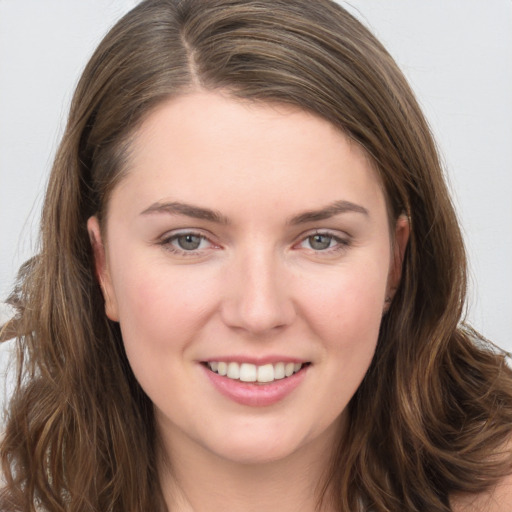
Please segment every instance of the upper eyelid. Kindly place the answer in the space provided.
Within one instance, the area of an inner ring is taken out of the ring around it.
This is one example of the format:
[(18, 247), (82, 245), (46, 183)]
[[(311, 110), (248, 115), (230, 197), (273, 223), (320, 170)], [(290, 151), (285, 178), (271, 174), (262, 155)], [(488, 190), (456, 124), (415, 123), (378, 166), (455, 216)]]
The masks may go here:
[(327, 255), (349, 247), (353, 244), (353, 236), (345, 231), (317, 228), (304, 232), (298, 236), (296, 241), (293, 245), (294, 249), (304, 243), (309, 238), (316, 235), (321, 235), (330, 237), (334, 240), (335, 244), (334, 246), (323, 250), (316, 250), (312, 248), (310, 250), (320, 255), (322, 254)]
[[(187, 230), (186, 229), (167, 233), (157, 239), (156, 244), (168, 252), (178, 257), (184, 258), (198, 256), (202, 254), (206, 251), (219, 248), (219, 244), (217, 244), (208, 237), (201, 233), (191, 230)], [(189, 250), (176, 246), (174, 243), (179, 237), (189, 235), (197, 236), (208, 242), (209, 247), (198, 248)]]
[(346, 238), (327, 233), (314, 233), (310, 235), (300, 239), (298, 243), (299, 244), (303, 243), (310, 238), (316, 235), (319, 235), (328, 237), (335, 241), (337, 243), (341, 245), (346, 245), (351, 241), (347, 238)]
[[(199, 237), (206, 241), (212, 246), (217, 246), (221, 245), (211, 239), (213, 238), (205, 234), (199, 230), (187, 229), (176, 230), (168, 231), (156, 239), (156, 244), (162, 246), (170, 246), (177, 239), (181, 236), (191, 235)], [(182, 251), (183, 253), (187, 253), (192, 254), (197, 251), (201, 251), (206, 249), (185, 250), (175, 246), (174, 250), (177, 252)]]
[(196, 228), (178, 228), (180, 229), (169, 230), (158, 236), (158, 240), (166, 240), (180, 236), (186, 235), (190, 234), (191, 235), (199, 236), (213, 242), (212, 238), (214, 238), (213, 234), (210, 233), (202, 229)]
[[(157, 241), (162, 242), (166, 242), (177, 237), (189, 234), (201, 237), (215, 245), (223, 245), (215, 239), (218, 238), (212, 233), (207, 230), (199, 228), (177, 228), (179, 229), (170, 230), (157, 237)], [(305, 240), (309, 237), (317, 234), (331, 237), (342, 242), (346, 242), (351, 241), (353, 237), (349, 233), (335, 229), (323, 228), (315, 228), (304, 231), (299, 234), (294, 236), (293, 246)]]
[(300, 234), (296, 236), (296, 240), (303, 240), (309, 237), (317, 234), (322, 235), (330, 236), (336, 239), (349, 240), (353, 238), (348, 232), (335, 229), (323, 228), (316, 228), (301, 232)]

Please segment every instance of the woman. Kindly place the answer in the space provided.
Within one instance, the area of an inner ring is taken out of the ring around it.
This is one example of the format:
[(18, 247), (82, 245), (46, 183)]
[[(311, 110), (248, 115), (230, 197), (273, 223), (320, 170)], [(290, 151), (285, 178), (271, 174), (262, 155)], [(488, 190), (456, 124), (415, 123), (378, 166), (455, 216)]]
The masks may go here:
[(15, 323), (21, 370), (2, 445), (3, 473), (2, 510), (250, 510), (393, 511), (504, 510), (512, 504), (510, 489), (511, 458), (512, 378), (503, 356), (461, 323), (466, 283), (464, 246), (428, 127), (403, 76), (382, 46), (350, 15), (330, 1), (147, 0), (122, 19), (104, 39), (85, 70), (74, 97), (68, 125), (53, 167), (43, 212), (41, 253), (22, 271), (20, 287), (12, 299), (20, 311)]

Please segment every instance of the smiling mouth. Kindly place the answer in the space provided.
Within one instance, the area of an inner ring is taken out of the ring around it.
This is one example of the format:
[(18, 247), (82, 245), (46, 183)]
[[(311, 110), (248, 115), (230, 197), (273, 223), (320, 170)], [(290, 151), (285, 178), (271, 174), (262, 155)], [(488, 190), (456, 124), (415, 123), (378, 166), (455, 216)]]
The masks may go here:
[(252, 383), (265, 384), (290, 377), (300, 371), (311, 363), (278, 362), (274, 364), (257, 365), (249, 363), (244, 363), (217, 361), (213, 361), (204, 363), (209, 370), (221, 376), (237, 381)]

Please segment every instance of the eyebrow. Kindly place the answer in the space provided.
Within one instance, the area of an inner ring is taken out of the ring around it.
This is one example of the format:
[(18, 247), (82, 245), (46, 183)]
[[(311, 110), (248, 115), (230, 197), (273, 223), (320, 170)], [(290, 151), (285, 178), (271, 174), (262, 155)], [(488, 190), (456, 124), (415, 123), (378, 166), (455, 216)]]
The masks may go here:
[(339, 214), (347, 213), (351, 212), (369, 216), (368, 210), (362, 206), (348, 201), (340, 200), (341, 201), (336, 201), (321, 209), (307, 211), (293, 217), (288, 222), (288, 224), (295, 225), (324, 220), (335, 216)]
[[(154, 213), (164, 213), (174, 215), (184, 215), (190, 217), (226, 225), (230, 223), (229, 219), (218, 211), (181, 202), (174, 201), (172, 202), (156, 202), (140, 213), (146, 215)], [(290, 225), (295, 225), (324, 220), (340, 214), (352, 212), (362, 214), (368, 217), (369, 211), (364, 207), (348, 201), (340, 200), (332, 203), (321, 209), (305, 211), (293, 217), (286, 222)]]
[(227, 218), (219, 212), (214, 210), (193, 205), (181, 202), (156, 202), (140, 213), (143, 215), (157, 213), (164, 213), (178, 215), (182, 215), (221, 224), (228, 224), (229, 222)]

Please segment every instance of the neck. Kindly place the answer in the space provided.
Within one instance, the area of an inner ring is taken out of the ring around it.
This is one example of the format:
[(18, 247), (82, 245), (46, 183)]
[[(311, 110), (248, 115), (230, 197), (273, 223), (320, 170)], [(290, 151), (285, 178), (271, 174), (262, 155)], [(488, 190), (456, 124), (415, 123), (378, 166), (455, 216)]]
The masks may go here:
[(160, 465), (160, 476), (164, 497), (169, 509), (175, 512), (223, 512), (227, 510), (244, 510), (244, 512), (259, 512), (263, 509), (267, 512), (328, 512), (333, 509), (327, 504), (328, 499), (318, 508), (332, 453), (334, 435), (318, 441), (314, 441), (303, 447), (299, 451), (279, 460), (254, 463), (242, 463), (224, 458), (196, 445), (184, 435), (177, 435), (175, 431), (171, 443), (162, 436), (165, 458)]

